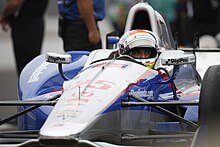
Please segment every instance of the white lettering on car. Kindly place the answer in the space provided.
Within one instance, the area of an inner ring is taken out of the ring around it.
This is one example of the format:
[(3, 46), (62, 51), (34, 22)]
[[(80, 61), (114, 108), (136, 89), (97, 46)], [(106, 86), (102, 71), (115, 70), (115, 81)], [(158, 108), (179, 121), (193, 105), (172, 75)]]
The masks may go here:
[(29, 79), (27, 83), (31, 83), (36, 82), (39, 80), (41, 74), (43, 74), (43, 72), (46, 68), (47, 70), (47, 65), (50, 65), (46, 62), (43, 62), (32, 74)]

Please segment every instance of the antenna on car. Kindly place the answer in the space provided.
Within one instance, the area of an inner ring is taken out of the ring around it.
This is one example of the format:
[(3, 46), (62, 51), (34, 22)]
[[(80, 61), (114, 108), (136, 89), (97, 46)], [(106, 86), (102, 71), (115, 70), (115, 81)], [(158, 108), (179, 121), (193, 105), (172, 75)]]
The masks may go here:
[(179, 32), (176, 32), (174, 35), (174, 45), (176, 46), (174, 46), (177, 51), (179, 44)]
[[(197, 31), (194, 36), (193, 47), (193, 53), (195, 57), (196, 60), (196, 58), (196, 49), (199, 48), (199, 34)], [(196, 68), (196, 62), (195, 60), (195, 63), (194, 64)]]
[(198, 32), (197, 33), (196, 32), (194, 36), (193, 47), (194, 49), (199, 48), (199, 32)]

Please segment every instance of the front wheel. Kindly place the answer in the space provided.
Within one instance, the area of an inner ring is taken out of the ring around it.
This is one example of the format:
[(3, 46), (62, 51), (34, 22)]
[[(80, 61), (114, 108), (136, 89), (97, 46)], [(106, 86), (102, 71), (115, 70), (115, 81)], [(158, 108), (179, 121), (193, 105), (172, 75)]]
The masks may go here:
[(214, 66), (210, 66), (206, 72), (204, 77), (203, 79), (200, 96), (199, 109), (199, 124), (207, 127), (208, 132), (207, 137), (208, 135), (208, 147), (216, 147), (220, 145), (220, 65), (216, 65)]

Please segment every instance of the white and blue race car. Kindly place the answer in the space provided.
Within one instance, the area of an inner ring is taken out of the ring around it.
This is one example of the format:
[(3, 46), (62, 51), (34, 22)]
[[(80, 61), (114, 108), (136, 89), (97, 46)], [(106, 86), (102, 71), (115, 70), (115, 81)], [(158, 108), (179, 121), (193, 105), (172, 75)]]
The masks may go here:
[(198, 49), (180, 49), (176, 48), (168, 25), (163, 16), (146, 3), (140, 2), (131, 8), (128, 17), (125, 32), (136, 29), (143, 29), (152, 31), (160, 37), (160, 53), (152, 70), (128, 57), (114, 57), (110, 56), (117, 50), (117, 37), (108, 37), (110, 43), (114, 42), (114, 49), (99, 49), (91, 52), (83, 51), (72, 51), (65, 54), (49, 53), (37, 57), (26, 66), (22, 72), (19, 80), (18, 91), (18, 95), (19, 101), (15, 103), (10, 102), (6, 105), (19, 105), (18, 114), (0, 122), (6, 122), (18, 116), (18, 131), (14, 132), (0, 133), (2, 137), (6, 138), (10, 135), (14, 135), (15, 141), (11, 143), (7, 146), (68, 146), (79, 147), (83, 146), (94, 147), (139, 146), (191, 146), (191, 147), (216, 145), (219, 141), (216, 137), (219, 130), (220, 123), (218, 97), (220, 65), (210, 66), (202, 80), (195, 67), (196, 57), (193, 53), (198, 51)]

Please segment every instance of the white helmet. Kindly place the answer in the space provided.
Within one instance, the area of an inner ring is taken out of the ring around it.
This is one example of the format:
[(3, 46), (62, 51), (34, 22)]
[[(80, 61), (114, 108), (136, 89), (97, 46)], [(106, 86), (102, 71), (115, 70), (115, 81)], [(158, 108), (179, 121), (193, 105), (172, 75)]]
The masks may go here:
[[(120, 39), (119, 42), (119, 54), (122, 55), (129, 55), (133, 57), (136, 61), (143, 63), (145, 65), (150, 68), (153, 68), (157, 57), (158, 57), (158, 39), (154, 33), (150, 31), (146, 30), (131, 30), (123, 35)], [(139, 50), (144, 50), (145, 53), (149, 54), (149, 55), (141, 57), (142, 56), (132, 56), (132, 54), (134, 51), (137, 55), (137, 51)]]

